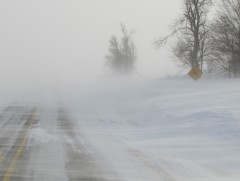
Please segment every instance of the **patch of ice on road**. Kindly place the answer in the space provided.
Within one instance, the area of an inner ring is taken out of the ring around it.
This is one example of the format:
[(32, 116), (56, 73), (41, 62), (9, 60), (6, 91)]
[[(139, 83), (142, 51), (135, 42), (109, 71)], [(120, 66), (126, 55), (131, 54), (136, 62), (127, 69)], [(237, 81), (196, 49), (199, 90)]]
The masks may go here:
[(44, 143), (54, 142), (58, 141), (58, 138), (53, 135), (52, 135), (45, 130), (40, 128), (34, 128), (31, 130), (30, 137), (29, 135), (30, 139), (31, 139), (37, 142)]

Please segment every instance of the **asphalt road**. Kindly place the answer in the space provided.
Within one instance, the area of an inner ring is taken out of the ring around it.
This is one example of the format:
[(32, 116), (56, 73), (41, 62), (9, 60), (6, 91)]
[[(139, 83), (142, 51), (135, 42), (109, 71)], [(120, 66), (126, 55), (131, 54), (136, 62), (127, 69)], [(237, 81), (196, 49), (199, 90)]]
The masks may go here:
[(30, 106), (11, 106), (4, 108), (0, 115), (0, 181), (56, 181), (67, 181), (65, 180), (74, 181), (78, 180), (87, 181), (101, 181), (116, 180), (114, 173), (110, 173), (110, 168), (106, 171), (101, 168), (106, 167), (107, 163), (92, 149), (87, 145), (81, 132), (75, 130), (72, 120), (69, 117), (67, 110), (64, 108), (56, 108), (48, 107), (42, 108)]

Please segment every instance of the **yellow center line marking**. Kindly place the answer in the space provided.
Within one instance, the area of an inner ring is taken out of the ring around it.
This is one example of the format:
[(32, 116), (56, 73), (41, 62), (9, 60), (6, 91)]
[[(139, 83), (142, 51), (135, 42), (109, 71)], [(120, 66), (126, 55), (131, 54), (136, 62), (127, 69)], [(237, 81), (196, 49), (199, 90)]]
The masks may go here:
[(28, 141), (28, 136), (31, 129), (33, 125), (33, 123), (35, 119), (35, 114), (36, 110), (34, 109), (31, 119), (28, 125), (26, 133), (23, 140), (22, 141), (15, 154), (12, 160), (3, 177), (2, 181), (9, 181), (11, 179), (13, 171), (15, 170), (17, 161), (18, 161)]
[(4, 160), (7, 154), (6, 152), (4, 153), (0, 156), (0, 163)]

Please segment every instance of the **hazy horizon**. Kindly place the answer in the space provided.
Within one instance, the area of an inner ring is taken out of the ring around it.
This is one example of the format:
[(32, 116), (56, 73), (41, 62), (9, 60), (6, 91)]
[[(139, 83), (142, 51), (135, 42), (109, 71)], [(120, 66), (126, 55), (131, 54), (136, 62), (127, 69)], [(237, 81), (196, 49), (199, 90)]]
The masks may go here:
[(39, 1), (23, 0), (19, 1), (9, 0), (5, 0), (0, 2), (0, 20), (1, 24), (0, 35), (1, 40), (0, 44), (1, 52), (0, 57), (1, 63), (0, 74), (2, 85), (6, 83), (8, 85), (40, 83), (46, 84), (47, 81), (50, 84), (56, 82), (86, 82), (100, 77), (105, 75), (105, 56), (108, 52), (109, 40), (112, 35), (118, 35), (120, 32), (120, 23), (125, 24), (128, 30), (135, 30), (134, 40), (137, 47), (137, 51), (138, 57), (136, 65), (136, 71), (140, 76), (149, 77), (157, 77), (170, 75), (178, 73), (176, 65), (171, 61), (167, 46), (157, 51), (152, 45), (154, 40), (168, 32), (168, 26), (177, 16), (181, 10), (181, 2), (176, 0), (163, 1), (155, 0), (146, 1), (132, 0), (80, 0), (82, 1), (74, 0), (69, 1), (63, 0)]

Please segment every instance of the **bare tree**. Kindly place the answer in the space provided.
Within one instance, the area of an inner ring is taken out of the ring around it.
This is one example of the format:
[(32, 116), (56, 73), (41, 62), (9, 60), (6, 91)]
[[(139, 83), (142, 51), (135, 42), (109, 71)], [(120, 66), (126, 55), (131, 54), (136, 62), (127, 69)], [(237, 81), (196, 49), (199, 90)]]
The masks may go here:
[(208, 48), (207, 43), (209, 35), (209, 28), (207, 20), (207, 16), (209, 12), (210, 8), (212, 4), (212, 0), (184, 0), (184, 8), (183, 15), (178, 19), (175, 22), (171, 29), (172, 32), (168, 35), (159, 39), (159, 40), (155, 41), (155, 44), (158, 48), (167, 42), (169, 38), (177, 36), (177, 42), (175, 46), (174, 46), (172, 50), (178, 61), (180, 61), (183, 65), (197, 68), (202, 68), (204, 59), (207, 53)]
[(134, 69), (135, 68), (136, 54), (135, 46), (132, 39), (133, 33), (133, 32), (128, 33), (124, 25), (121, 24), (121, 30), (122, 34), (121, 41), (118, 40), (116, 36), (112, 36), (109, 42), (110, 44), (109, 53), (110, 54), (106, 55), (107, 63), (114, 71), (118, 73), (127, 74), (131, 73)]
[(224, 0), (222, 3), (217, 15), (217, 17), (212, 26), (212, 39), (211, 43), (212, 51), (212, 64), (215, 68), (229, 73), (229, 76), (233, 75), (235, 77), (240, 76), (240, 0)]

